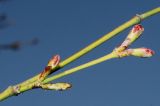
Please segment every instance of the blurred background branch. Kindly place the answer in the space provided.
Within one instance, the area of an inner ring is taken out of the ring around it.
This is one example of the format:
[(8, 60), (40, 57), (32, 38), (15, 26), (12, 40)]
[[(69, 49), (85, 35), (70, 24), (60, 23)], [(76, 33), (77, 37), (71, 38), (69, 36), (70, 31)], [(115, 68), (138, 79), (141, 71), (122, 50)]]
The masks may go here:
[[(28, 41), (19, 41), (19, 40), (12, 42), (8, 44), (0, 44), (0, 50), (11, 50), (15, 51), (19, 50), (23, 47), (28, 45), (33, 46), (31, 45), (36, 45), (38, 42), (38, 38), (34, 38)], [(1, 12), (0, 15), (0, 30), (1, 30), (11, 25), (12, 25), (12, 21), (9, 20), (11, 19), (9, 19), (7, 14), (5, 12)], [(0, 0), (0, 3), (2, 3), (10, 1), (11, 0)]]
[(36, 38), (31, 39), (33, 40), (27, 41), (16, 41), (9, 44), (0, 44), (0, 50), (12, 50), (16, 51), (21, 49), (23, 47), (29, 45), (36, 45), (38, 43), (38, 39)]

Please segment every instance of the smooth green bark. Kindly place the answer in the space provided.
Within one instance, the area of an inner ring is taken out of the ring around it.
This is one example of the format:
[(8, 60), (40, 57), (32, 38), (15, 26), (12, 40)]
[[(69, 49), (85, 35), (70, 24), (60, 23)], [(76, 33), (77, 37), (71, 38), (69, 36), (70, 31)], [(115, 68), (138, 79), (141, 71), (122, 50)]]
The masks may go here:
[[(59, 66), (53, 69), (53, 72), (58, 70), (58, 69), (62, 68), (68, 64), (72, 62), (89, 52), (106, 41), (115, 36), (119, 33), (125, 30), (131, 26), (139, 23), (145, 19), (153, 15), (160, 13), (160, 7), (159, 7), (152, 10), (146, 12), (140, 15), (137, 15), (131, 19), (120, 26), (116, 28), (112, 31), (100, 38), (94, 42), (78, 52), (74, 54), (68, 58), (61, 62), (60, 62)], [(16, 94), (18, 93), (16, 92), (15, 92), (13, 88), (18, 87), (19, 87), (18, 89), (19, 93), (21, 93), (31, 89), (33, 89), (35, 83), (39, 75), (39, 74), (17, 85), (8, 87), (8, 88), (1, 93), (0, 94), (0, 101), (1, 101), (8, 98), (8, 97), (13, 96)], [(109, 59), (111, 58), (115, 58), (117, 56), (113, 53), (110, 54), (96, 60), (90, 62), (77, 67), (67, 71), (68, 72), (63, 72), (45, 80), (44, 81), (43, 83), (47, 83), (54, 80), (62, 77), (77, 71), (84, 68), (94, 65)]]

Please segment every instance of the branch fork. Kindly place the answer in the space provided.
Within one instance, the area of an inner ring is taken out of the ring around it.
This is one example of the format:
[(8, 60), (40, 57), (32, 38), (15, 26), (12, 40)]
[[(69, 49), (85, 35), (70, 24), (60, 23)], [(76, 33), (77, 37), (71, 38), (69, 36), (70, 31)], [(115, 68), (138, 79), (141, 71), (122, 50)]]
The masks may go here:
[(70, 88), (71, 88), (71, 84), (67, 83), (56, 83), (52, 84), (54, 83), (49, 83), (43, 84), (43, 80), (45, 80), (48, 76), (48, 75), (52, 73), (52, 70), (58, 66), (60, 62), (60, 56), (58, 55), (54, 55), (56, 56), (53, 56), (50, 60), (47, 65), (41, 73), (40, 73), (38, 78), (37, 81), (34, 82), (33, 88), (41, 88), (47, 90), (60, 90), (58, 91), (66, 90)]
[[(48, 90), (66, 90), (70, 88), (71, 88), (72, 85), (68, 83), (63, 82), (57, 83), (50, 83), (53, 81), (59, 78), (66, 76), (83, 69), (97, 64), (105, 61), (111, 59), (116, 58), (120, 58), (128, 56), (145, 57), (151, 57), (154, 53), (154, 51), (150, 49), (144, 47), (131, 49), (131, 48), (128, 49), (129, 46), (140, 37), (144, 30), (144, 28), (139, 23), (145, 19), (153, 15), (160, 13), (160, 7), (158, 7), (154, 9), (146, 12), (140, 15), (137, 15), (128, 21), (116, 28), (112, 31), (105, 35), (101, 38), (97, 40), (83, 49), (71, 56), (63, 61), (60, 61), (60, 56), (58, 55), (53, 56), (47, 65), (41, 73), (21, 83), (14, 86), (11, 86), (9, 87), (1, 93), (0, 94), (0, 101), (7, 99), (9, 97), (17, 95), (28, 90), (30, 90), (34, 88), (40, 88)], [(128, 35), (118, 48), (117, 46), (111, 53), (110, 53), (97, 59), (91, 61), (73, 68), (67, 70), (58, 74), (48, 77), (49, 75), (62, 68), (68, 64), (74, 61), (92, 50), (103, 43), (116, 35), (121, 32), (133, 25), (135, 25), (131, 30)]]

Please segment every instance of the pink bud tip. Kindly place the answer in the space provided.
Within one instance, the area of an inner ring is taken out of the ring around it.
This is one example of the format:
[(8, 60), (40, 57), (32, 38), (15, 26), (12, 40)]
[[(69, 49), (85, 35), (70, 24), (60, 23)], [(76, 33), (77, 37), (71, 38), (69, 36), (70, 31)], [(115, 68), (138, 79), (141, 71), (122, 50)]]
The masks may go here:
[(145, 48), (146, 53), (149, 54), (154, 55), (156, 53), (152, 50), (147, 48)]
[(60, 56), (58, 55), (54, 55), (56, 56), (53, 56), (52, 60), (51, 60), (54, 66), (55, 65), (56, 66), (60, 61)]
[(143, 26), (140, 24), (138, 24), (133, 27), (133, 32), (136, 32), (142, 30), (140, 31), (144, 30)]
[(148, 48), (140, 48), (144, 51), (144, 55), (141, 57), (150, 57), (154, 55), (156, 53), (154, 51)]

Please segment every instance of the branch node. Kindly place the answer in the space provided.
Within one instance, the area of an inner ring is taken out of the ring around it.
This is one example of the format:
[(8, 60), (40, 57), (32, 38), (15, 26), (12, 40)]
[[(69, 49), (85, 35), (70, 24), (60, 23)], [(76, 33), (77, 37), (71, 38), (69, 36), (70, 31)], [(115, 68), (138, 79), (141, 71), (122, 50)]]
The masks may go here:
[(136, 13), (136, 17), (139, 18), (139, 23), (141, 23), (143, 19), (142, 19), (141, 15), (137, 14)]
[(14, 95), (18, 96), (19, 93), (20, 95), (20, 86), (18, 85), (14, 86), (12, 88)]

